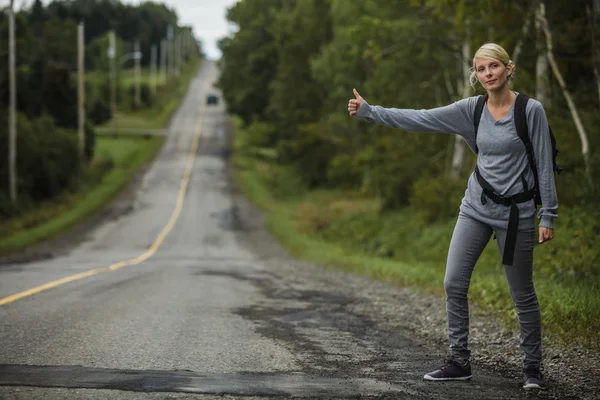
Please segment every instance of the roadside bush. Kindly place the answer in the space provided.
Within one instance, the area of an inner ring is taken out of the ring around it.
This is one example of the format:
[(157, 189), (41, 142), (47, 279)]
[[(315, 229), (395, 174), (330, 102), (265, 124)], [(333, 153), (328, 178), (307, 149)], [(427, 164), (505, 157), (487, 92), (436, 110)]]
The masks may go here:
[(136, 102), (135, 97), (135, 86), (133, 85), (129, 85), (131, 86), (127, 86), (126, 90), (124, 92), (124, 97), (123, 102), (126, 108), (131, 111), (137, 111), (142, 108), (141, 99), (139, 106)]
[(125, 93), (125, 98), (123, 102), (128, 109), (132, 111), (136, 111), (145, 108), (149, 108), (153, 106), (154, 102), (154, 96), (152, 95), (150, 86), (146, 83), (142, 83), (140, 86), (140, 104), (136, 104), (136, 90), (135, 85), (131, 85), (127, 86)]
[(248, 148), (255, 148), (272, 147), (274, 142), (275, 134), (275, 127), (271, 124), (264, 122), (256, 121), (249, 125), (244, 131), (244, 145)]
[(384, 226), (384, 220), (376, 213), (367, 213), (363, 214), (353, 214), (340, 219), (329, 217), (328, 225), (322, 233), (322, 237), (326, 240), (341, 246), (363, 252), (373, 256), (388, 257), (394, 256), (394, 249), (386, 243), (386, 236), (382, 234)]
[(363, 161), (365, 168), (364, 172), (363, 191), (376, 194), (382, 199), (382, 206), (384, 210), (391, 210), (408, 205), (412, 182), (423, 167), (406, 155), (417, 151), (408, 147), (411, 142), (411, 137), (401, 141), (396, 137), (388, 135), (376, 138), (373, 143), (366, 146), (359, 156)]
[(327, 174), (328, 166), (335, 152), (335, 146), (331, 139), (321, 132), (317, 124), (307, 124), (299, 127), (298, 134), (292, 139), (282, 140), (278, 141), (277, 152), (280, 162), (294, 167), (299, 175), (308, 187), (314, 188), (327, 182)]
[[(18, 183), (17, 188), (19, 200), (18, 210), (4, 202), (0, 201), (1, 211), (1, 218), (12, 216), (27, 209), (32, 201), (39, 201), (51, 198), (68, 188), (72, 181), (80, 174), (77, 134), (73, 131), (57, 128), (52, 118), (47, 115), (33, 121), (28, 120), (23, 114), (19, 114), (17, 120), (18, 135), (17, 140), (17, 169)], [(0, 197), (8, 198), (8, 162), (5, 156), (0, 167)], [(0, 151), (7, 155), (8, 149), (8, 134), (5, 125), (0, 130)]]
[(5, 220), (13, 216), (20, 214), (20, 210), (17, 204), (15, 204), (10, 200), (8, 191), (3, 189), (0, 193), (0, 221)]
[(163, 84), (161, 84), (157, 87), (157, 91), (154, 97), (153, 104), (155, 108), (159, 108), (167, 104), (172, 97), (172, 93), (177, 90), (178, 85), (178, 81), (177, 77), (173, 76), (169, 76)]
[(557, 240), (553, 241), (541, 251), (536, 251), (536, 267), (545, 277), (566, 283), (573, 282), (580, 286), (593, 286), (597, 288), (600, 283), (600, 249), (597, 238), (600, 233), (600, 213), (597, 209), (597, 205), (592, 206), (575, 206), (559, 209), (559, 217), (556, 221)]
[(88, 164), (92, 160), (95, 153), (96, 137), (94, 126), (92, 122), (88, 120), (85, 125), (84, 129), (85, 139), (84, 145), (85, 159)]
[(359, 187), (366, 188), (369, 186), (368, 182), (370, 177), (368, 167), (363, 163), (363, 159), (360, 154), (356, 155), (352, 154), (342, 153), (334, 156), (331, 161), (328, 167), (328, 179), (332, 187), (347, 188), (355, 188)]
[(78, 176), (80, 167), (78, 149), (78, 140), (75, 132), (55, 127), (52, 120), (47, 117), (42, 117), (33, 123), (33, 132), (36, 138), (35, 150), (29, 151), (26, 157), (30, 158), (27, 170), (22, 170), (23, 176), (29, 178), (29, 186), (28, 191), (35, 201), (51, 198), (67, 188), (73, 179)]
[(153, 106), (154, 102), (154, 98), (150, 85), (147, 83), (142, 83), (140, 87), (140, 93), (141, 103), (147, 108), (149, 108)]
[(274, 195), (280, 199), (287, 199), (299, 196), (306, 191), (306, 184), (295, 168), (288, 166), (277, 166), (273, 171), (272, 177), (270, 183), (270, 185)]
[(107, 83), (94, 82), (93, 84), (86, 84), (86, 93), (87, 119), (96, 125), (100, 125), (112, 118), (112, 112), (110, 102), (110, 96)]
[(437, 176), (433, 176), (427, 173), (419, 177), (413, 184), (410, 196), (410, 203), (423, 219), (425, 222), (429, 223), (455, 217), (457, 216), (460, 205), (466, 189), (466, 183), (465, 179), (461, 178), (457, 181), (453, 181), (448, 178), (447, 174), (443, 173)]
[(77, 87), (71, 73), (67, 67), (63, 65), (55, 65), (51, 64), (45, 67), (44, 75), (45, 79), (42, 91), (44, 110), (52, 116), (57, 126), (68, 128), (76, 128), (77, 124)]
[(108, 121), (112, 118), (112, 112), (111, 107), (109, 102), (98, 97), (91, 105), (88, 114), (88, 118), (93, 124), (100, 125)]

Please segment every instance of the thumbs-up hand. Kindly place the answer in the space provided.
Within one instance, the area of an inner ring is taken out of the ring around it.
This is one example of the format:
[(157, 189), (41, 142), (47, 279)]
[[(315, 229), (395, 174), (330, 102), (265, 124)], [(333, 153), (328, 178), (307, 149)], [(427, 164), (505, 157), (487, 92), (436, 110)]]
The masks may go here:
[(355, 97), (354, 99), (350, 99), (348, 105), (348, 109), (350, 116), (354, 116), (355, 115), (362, 104), (364, 100), (363, 99), (357, 91), (356, 89), (352, 89)]

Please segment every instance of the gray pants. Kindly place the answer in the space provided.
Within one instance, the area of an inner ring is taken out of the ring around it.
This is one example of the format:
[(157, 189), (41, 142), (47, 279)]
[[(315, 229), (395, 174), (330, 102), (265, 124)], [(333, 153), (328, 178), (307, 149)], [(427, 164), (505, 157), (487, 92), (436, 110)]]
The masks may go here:
[[(460, 213), (452, 237), (448, 255), (444, 284), (446, 295), (448, 330), (452, 358), (460, 362), (465, 362), (471, 356), (468, 346), (469, 324), (469, 312), (467, 295), (472, 274), (476, 262), (489, 241), (492, 233), (496, 233), (500, 254), (502, 256), (507, 230), (493, 228), (472, 218)], [(541, 344), (541, 314), (532, 278), (533, 254), (535, 239), (535, 227), (518, 233), (513, 266), (503, 266), (506, 276), (510, 293), (517, 310), (520, 327), (520, 345), (524, 355), (524, 368), (533, 367), (540, 367), (542, 355)]]

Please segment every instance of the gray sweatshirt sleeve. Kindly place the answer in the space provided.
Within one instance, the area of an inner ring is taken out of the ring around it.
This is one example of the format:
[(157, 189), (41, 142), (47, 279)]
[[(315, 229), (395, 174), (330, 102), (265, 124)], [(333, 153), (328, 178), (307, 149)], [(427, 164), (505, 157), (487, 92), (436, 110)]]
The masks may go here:
[(440, 132), (444, 133), (457, 134), (463, 137), (472, 150), (476, 148), (473, 121), (473, 115), (475, 107), (477, 101), (477, 97), (470, 97), (458, 101), (446, 106), (432, 109), (415, 110), (409, 109), (386, 108), (379, 106), (371, 106), (364, 100), (355, 117), (368, 121), (394, 128), (400, 128), (410, 132)]
[(545, 112), (541, 103), (531, 98), (528, 103), (527, 122), (534, 151), (534, 155), (537, 169), (540, 195), (542, 203), (540, 210), (538, 212), (538, 218), (540, 218), (540, 227), (553, 228), (553, 220), (557, 217), (558, 203), (554, 176), (552, 148), (550, 137), (549, 128)]

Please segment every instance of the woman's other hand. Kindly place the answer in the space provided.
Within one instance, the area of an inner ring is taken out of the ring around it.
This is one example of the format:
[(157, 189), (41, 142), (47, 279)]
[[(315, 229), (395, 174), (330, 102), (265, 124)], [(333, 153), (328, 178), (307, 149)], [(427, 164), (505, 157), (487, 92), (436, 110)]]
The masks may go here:
[(354, 99), (350, 99), (348, 105), (348, 109), (350, 116), (354, 116), (355, 115), (362, 104), (364, 100), (363, 99), (357, 91), (356, 89), (353, 89), (353, 94), (354, 92), (355, 97)]
[(554, 238), (554, 233), (553, 229), (548, 228), (544, 227), (539, 227), (539, 242), (540, 244), (550, 240)]

